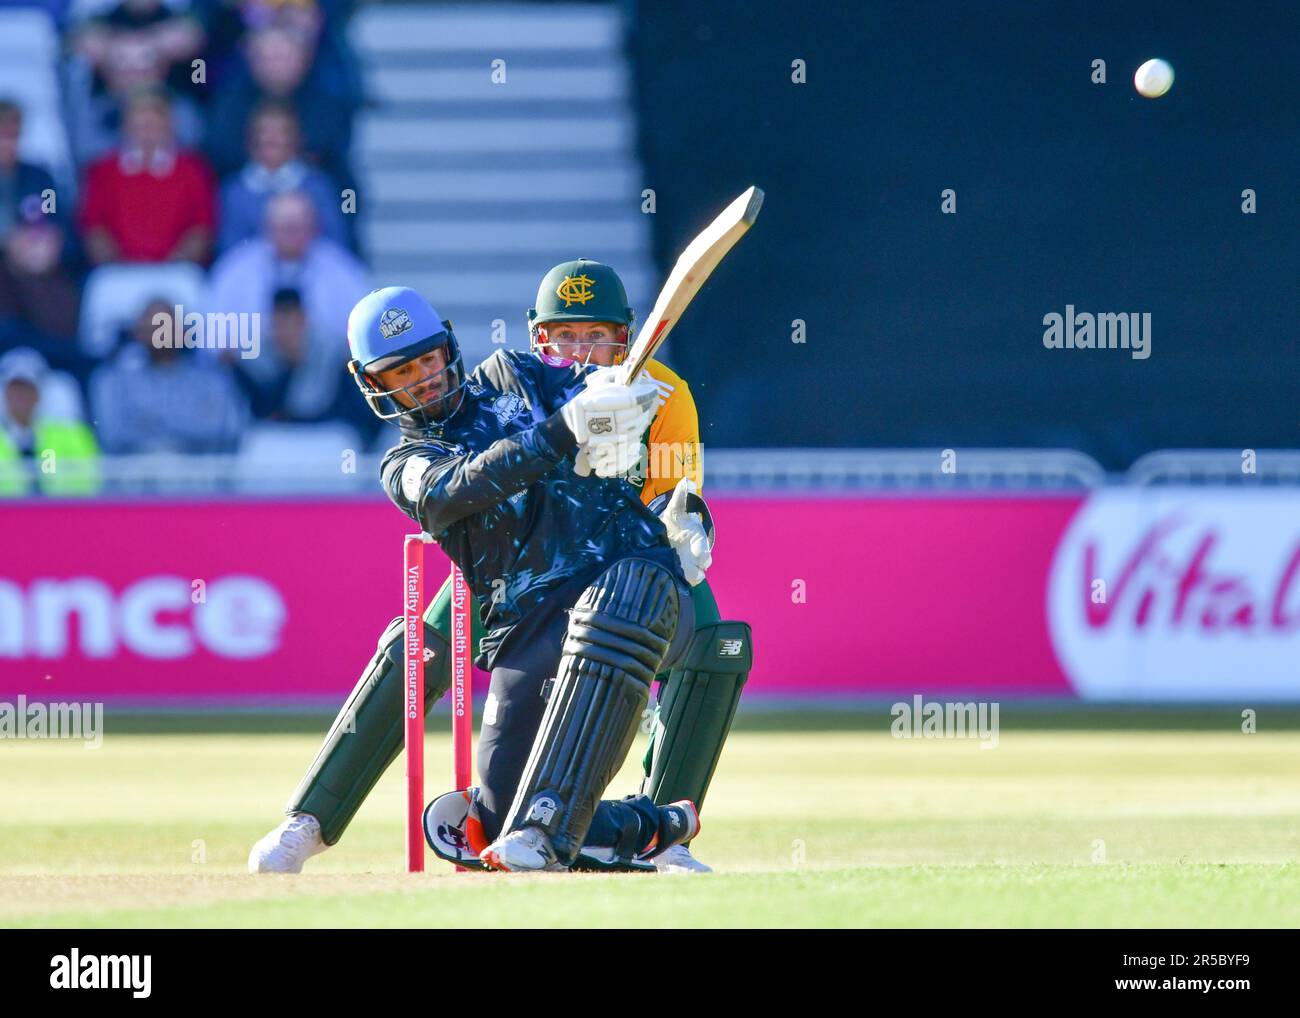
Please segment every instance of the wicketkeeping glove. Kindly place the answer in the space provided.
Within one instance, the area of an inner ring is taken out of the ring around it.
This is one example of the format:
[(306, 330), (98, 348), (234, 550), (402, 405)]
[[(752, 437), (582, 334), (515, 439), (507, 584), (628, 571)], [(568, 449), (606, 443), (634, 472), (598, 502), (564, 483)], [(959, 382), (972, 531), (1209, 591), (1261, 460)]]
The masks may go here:
[(682, 478), (675, 487), (667, 504), (660, 515), (670, 541), (679, 558), (685, 578), (692, 587), (698, 584), (705, 578), (705, 573), (712, 561), (710, 542), (703, 523), (698, 514), (688, 511), (686, 507), (688, 495), (696, 493), (697, 489), (694, 481), (690, 478)]

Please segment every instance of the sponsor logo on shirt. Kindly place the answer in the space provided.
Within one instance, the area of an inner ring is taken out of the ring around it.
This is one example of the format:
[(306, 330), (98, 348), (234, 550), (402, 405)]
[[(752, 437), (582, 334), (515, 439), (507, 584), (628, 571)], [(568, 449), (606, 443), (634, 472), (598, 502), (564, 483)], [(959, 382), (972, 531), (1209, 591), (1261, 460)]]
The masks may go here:
[(524, 400), (516, 393), (503, 393), (493, 401), (491, 408), (501, 425), (505, 425), (520, 414), (525, 406)]

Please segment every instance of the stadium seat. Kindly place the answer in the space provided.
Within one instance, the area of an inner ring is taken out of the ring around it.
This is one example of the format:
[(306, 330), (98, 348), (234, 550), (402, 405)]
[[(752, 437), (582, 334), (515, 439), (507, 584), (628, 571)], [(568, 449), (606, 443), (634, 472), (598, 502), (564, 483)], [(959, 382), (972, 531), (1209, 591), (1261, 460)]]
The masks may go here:
[(98, 358), (107, 355), (113, 348), (120, 330), (131, 323), (149, 299), (160, 297), (191, 310), (201, 311), (205, 292), (205, 275), (198, 266), (187, 263), (137, 265), (107, 265), (94, 270), (88, 277), (83, 298), (79, 336), (80, 347), (89, 355)]
[(6, 66), (16, 62), (39, 63), (52, 67), (58, 53), (58, 43), (56, 31), (48, 13), (42, 7), (27, 7), (8, 8), (0, 12), (0, 24), (4, 25), (0, 36), (0, 58)]
[[(638, 156), (636, 120), (629, 85), (633, 73), (624, 48), (628, 15), (616, 5), (558, 4), (366, 5), (349, 24), (349, 36), (364, 65), (370, 105), (358, 118), (355, 159), (368, 201), (363, 244), (377, 277), (436, 296), (439, 311), (454, 322), (467, 360), (475, 363), (504, 345), (521, 348), (526, 342), (522, 312), (531, 302), (547, 267), (580, 255), (617, 266), (633, 306), (648, 311), (659, 280), (652, 256), (651, 216), (641, 213), (645, 175)], [(487, 66), (498, 57), (509, 63), (509, 88), (498, 88), (488, 75), (465, 75), (464, 66)], [(557, 48), (570, 56), (562, 68), (548, 62)], [(539, 167), (537, 151), (548, 153)]]
[(74, 378), (66, 372), (54, 370), (49, 372), (43, 380), (41, 395), (41, 412), (64, 419), (84, 421), (86, 417), (84, 404), (80, 387)]
[(307, 424), (265, 422), (252, 425), (245, 432), (235, 467), (235, 487), (248, 490), (264, 491), (281, 485), (296, 490), (302, 482), (319, 489), (323, 479), (328, 489), (331, 478), (338, 478), (340, 488), (350, 487), (355, 475), (344, 472), (341, 466), (344, 450), (350, 450), (359, 457), (361, 450), (361, 438), (352, 426), (338, 422)]
[(22, 109), (24, 122), (21, 143), (21, 159), (45, 167), (53, 174), (60, 190), (71, 189), (75, 182), (68, 140), (64, 123), (57, 67), (59, 48), (57, 33), (46, 11), (35, 7), (0, 9), (0, 96), (18, 103)]

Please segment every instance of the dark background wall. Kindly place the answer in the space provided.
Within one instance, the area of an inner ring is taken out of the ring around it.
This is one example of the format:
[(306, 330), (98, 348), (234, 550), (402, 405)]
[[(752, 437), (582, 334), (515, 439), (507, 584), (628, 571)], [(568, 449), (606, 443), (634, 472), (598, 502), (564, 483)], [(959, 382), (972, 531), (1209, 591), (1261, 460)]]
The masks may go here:
[[(697, 393), (706, 441), (722, 445), (908, 446), (1059, 445), (1082, 449), (1118, 469), (1153, 447), (1300, 447), (1297, 198), (1300, 163), (1300, 9), (1295, 5), (1142, 4), (1133, 2), (843, 5), (648, 0), (637, 5), (634, 39), (643, 157), (658, 198), (655, 253), (665, 272), (683, 245), (726, 201), (753, 182), (768, 192), (762, 218), (705, 289), (675, 336), (670, 357)], [(1149, 361), (1133, 360), (1126, 351), (1049, 351), (1042, 346), (1043, 316), (1068, 304), (1093, 312), (1151, 312), (1154, 343)], [(1178, 78), (1165, 98), (1145, 101), (1132, 88), (1135, 67), (1153, 55), (1170, 60)], [(958, 215), (940, 214), (940, 191), (956, 190)], [(1242, 215), (1240, 192), (1258, 191), (1259, 213)], [(792, 59), (807, 60), (807, 85), (790, 83)], [(1089, 81), (1094, 58), (1106, 60), (1108, 85)], [(790, 322), (807, 321), (807, 343), (792, 344)]]

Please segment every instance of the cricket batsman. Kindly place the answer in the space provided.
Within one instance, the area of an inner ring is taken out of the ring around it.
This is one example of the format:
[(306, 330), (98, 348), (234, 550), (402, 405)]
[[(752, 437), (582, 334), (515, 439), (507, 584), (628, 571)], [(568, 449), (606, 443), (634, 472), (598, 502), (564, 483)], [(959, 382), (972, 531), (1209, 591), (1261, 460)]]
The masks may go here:
[[(753, 659), (750, 626), (723, 620), (704, 574), (711, 562), (712, 520), (699, 493), (703, 480), (697, 412), (687, 384), (664, 364), (650, 359), (644, 372), (657, 389), (655, 418), (642, 440), (640, 461), (624, 478), (663, 520), (691, 588), (696, 630), (682, 663), (658, 677), (659, 689), (647, 753), (642, 791), (660, 806), (687, 799), (700, 808), (721, 754)], [(528, 310), (530, 349), (546, 363), (558, 366), (611, 367), (624, 362), (635, 319), (620, 278), (611, 267), (585, 258), (557, 265), (542, 279), (534, 307)], [(425, 818), (430, 845), (441, 858), (465, 865), (463, 847), (448, 843), (463, 837), (471, 845), (481, 842), (477, 819), (476, 789), (464, 797), (452, 792), (435, 800)], [(684, 842), (654, 856), (652, 867), (662, 873), (709, 873)], [(625, 854), (621, 857), (585, 845), (578, 862), (587, 868), (642, 869), (652, 865)], [(444, 635), (450, 631), (450, 588), (446, 582), (425, 618)]]
[[(693, 598), (665, 526), (622, 478), (639, 460), (640, 438), (654, 417), (658, 389), (644, 377), (625, 385), (611, 368), (590, 373), (581, 364), (550, 364), (530, 354), (498, 351), (467, 377), (452, 328), (413, 290), (392, 286), (363, 297), (349, 317), (350, 371), (375, 414), (399, 423), (403, 436), (380, 466), (384, 490), (459, 565), (482, 610), (479, 664), (492, 672), (478, 756), (478, 819), (488, 844), (479, 855), (488, 868), (518, 871), (568, 868), (586, 843), (648, 858), (691, 839), (700, 830), (697, 808), (687, 800), (659, 807), (645, 794), (616, 802), (598, 800), (630, 749), (656, 673), (683, 660), (694, 629)], [(296, 872), (306, 859), (334, 842), (401, 745), (401, 618), (391, 624), (288, 809), (289, 818), (253, 847), (250, 870)], [(447, 690), (449, 642), (426, 622), (426, 696), (433, 703)]]

